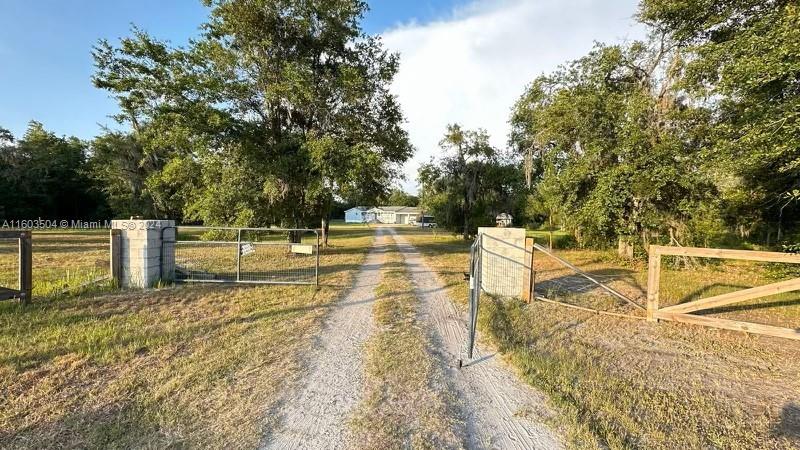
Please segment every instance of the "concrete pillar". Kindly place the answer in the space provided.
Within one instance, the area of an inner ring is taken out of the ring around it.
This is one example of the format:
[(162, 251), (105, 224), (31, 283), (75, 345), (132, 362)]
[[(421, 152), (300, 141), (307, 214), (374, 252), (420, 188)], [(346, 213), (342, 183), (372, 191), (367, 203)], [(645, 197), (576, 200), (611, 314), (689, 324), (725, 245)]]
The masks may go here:
[(523, 292), (526, 267), (526, 251), (525, 246), (526, 230), (522, 228), (501, 228), (481, 227), (477, 230), (482, 240), (481, 261), (481, 282), (484, 292), (503, 297), (519, 297)]
[(176, 237), (175, 222), (171, 220), (113, 220), (111, 226), (112, 230), (119, 230), (119, 236), (117, 240), (119, 245), (119, 282), (121, 286), (145, 288), (155, 286), (162, 279), (162, 264), (165, 278), (174, 271), (174, 248), (169, 245), (165, 246), (163, 253), (164, 260), (162, 262), (162, 242), (174, 242)]

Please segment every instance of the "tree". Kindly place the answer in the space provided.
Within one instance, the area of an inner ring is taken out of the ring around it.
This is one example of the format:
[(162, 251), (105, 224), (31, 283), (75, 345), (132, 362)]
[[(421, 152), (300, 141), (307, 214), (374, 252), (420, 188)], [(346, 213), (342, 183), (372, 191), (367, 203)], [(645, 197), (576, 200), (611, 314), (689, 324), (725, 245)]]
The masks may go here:
[(777, 227), (780, 236), (783, 220), (799, 218), (800, 210), (794, 202), (785, 205), (784, 197), (800, 186), (800, 50), (800, 6), (793, 0), (706, 0), (690, 2), (659, 0), (643, 0), (640, 6), (640, 19), (662, 33), (669, 34), (687, 55), (685, 74), (680, 85), (695, 102), (705, 104), (715, 112), (708, 122), (714, 137), (706, 152), (721, 174), (719, 182), (726, 205), (729, 223), (738, 228), (742, 237), (761, 221)]
[(483, 130), (474, 131), (462, 129), (459, 124), (448, 125), (445, 135), (440, 144), (445, 153), (438, 161), (434, 160), (420, 167), (418, 178), (422, 187), (421, 195), (423, 208), (436, 216), (437, 223), (446, 228), (461, 233), (465, 240), (474, 235), (478, 227), (492, 224), (496, 215), (502, 212), (512, 212), (513, 216), (524, 212), (525, 191), (524, 184), (518, 161), (505, 156), (489, 144), (489, 135)]
[(5, 219), (92, 219), (105, 215), (105, 203), (89, 174), (86, 144), (75, 137), (59, 137), (45, 129), (41, 123), (32, 121), (23, 137), (17, 141), (8, 130), (0, 128), (0, 211)]
[(157, 159), (147, 157), (144, 150), (133, 134), (114, 131), (107, 131), (92, 141), (90, 164), (92, 176), (102, 191), (106, 198), (113, 216), (118, 217), (140, 216), (147, 217), (161, 217), (167, 215), (157, 209), (154, 197), (155, 193), (151, 193), (147, 187), (148, 178), (161, 169)]
[(646, 247), (653, 233), (684, 233), (687, 239), (693, 236), (685, 229), (700, 203), (712, 201), (714, 191), (698, 157), (705, 138), (697, 124), (707, 119), (707, 112), (686, 103), (673, 88), (681, 60), (671, 41), (665, 35), (655, 35), (650, 43), (637, 42), (623, 46), (598, 45), (592, 52), (551, 75), (537, 78), (518, 101), (513, 110), (511, 144), (523, 153), (531, 148), (533, 160), (529, 165), (538, 178), (535, 193), (548, 216), (559, 213), (578, 239), (605, 245), (616, 238), (627, 244), (636, 242)]
[(401, 189), (393, 189), (385, 200), (385, 204), (396, 206), (402, 206), (415, 207), (419, 205), (419, 199), (417, 196), (407, 193)]
[(321, 218), (324, 231), (336, 197), (348, 198), (356, 192), (373, 200), (381, 196), (413, 151), (402, 128), (403, 116), (389, 87), (398, 69), (398, 56), (384, 50), (379, 38), (364, 34), (359, 23), (368, 7), (362, 0), (219, 0), (206, 2), (212, 9), (202, 37), (185, 48), (172, 48), (137, 29), (116, 48), (102, 40), (93, 51), (96, 64), (95, 85), (108, 90), (118, 99), (122, 112), (118, 119), (130, 124), (147, 157), (165, 162), (149, 186), (165, 205), (177, 200), (186, 218), (212, 224), (265, 225), (278, 223), (299, 228)]

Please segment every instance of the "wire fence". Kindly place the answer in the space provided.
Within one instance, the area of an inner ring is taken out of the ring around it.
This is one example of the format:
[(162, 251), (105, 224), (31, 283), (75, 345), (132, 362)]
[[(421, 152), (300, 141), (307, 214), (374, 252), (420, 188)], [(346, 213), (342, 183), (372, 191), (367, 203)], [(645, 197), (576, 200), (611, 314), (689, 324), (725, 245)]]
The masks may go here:
[(526, 270), (526, 249), (522, 246), (485, 234), (478, 237), (480, 257), (481, 278), (482, 282), (481, 287), (487, 293), (502, 297), (518, 297), (522, 295), (524, 274)]
[(0, 297), (5, 297), (4, 293), (10, 290), (14, 290), (18, 289), (19, 277), (19, 260), (18, 239), (0, 239), (0, 292)]
[[(110, 270), (109, 239), (107, 230), (63, 230), (4, 231), (0, 239), (0, 287), (3, 291), (0, 296), (10, 297), (9, 291), (20, 290), (23, 277), (27, 286), (24, 290), (27, 296), (40, 297), (51, 297), (104, 280), (110, 279)], [(21, 244), (25, 241), (26, 250), (21, 253)], [(21, 268), (21, 262), (24, 255), (26, 265)], [(19, 239), (18, 235), (27, 235), (26, 239)]]
[(288, 284), (318, 284), (319, 262), (319, 237), (316, 230), (298, 229), (177, 227), (177, 241), (163, 241), (162, 261), (174, 261), (174, 265), (162, 267), (162, 277), (184, 282)]
[(33, 286), (33, 296), (47, 296), (56, 295), (71, 289), (95, 282), (110, 279), (110, 248), (109, 231), (105, 229), (98, 230), (80, 230), (36, 231), (32, 232)]

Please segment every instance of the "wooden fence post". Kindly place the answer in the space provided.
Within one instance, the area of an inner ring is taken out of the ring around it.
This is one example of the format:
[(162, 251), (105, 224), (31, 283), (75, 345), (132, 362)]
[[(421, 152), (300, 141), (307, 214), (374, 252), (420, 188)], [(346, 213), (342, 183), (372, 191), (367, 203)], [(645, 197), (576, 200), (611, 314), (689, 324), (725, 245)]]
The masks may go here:
[(526, 254), (523, 278), (523, 285), (522, 300), (528, 303), (535, 299), (534, 293), (535, 283), (534, 256), (534, 238), (530, 237), (525, 237), (525, 248)]
[(32, 291), (32, 236), (31, 231), (21, 231), (19, 239), (19, 281), (20, 299), (21, 303), (26, 304), (31, 301)]
[(115, 286), (121, 286), (121, 230), (117, 229), (110, 229), (110, 275)]
[(646, 315), (648, 321), (657, 321), (655, 315), (659, 308), (659, 291), (660, 279), (661, 255), (656, 246), (650, 246), (648, 249), (648, 274)]

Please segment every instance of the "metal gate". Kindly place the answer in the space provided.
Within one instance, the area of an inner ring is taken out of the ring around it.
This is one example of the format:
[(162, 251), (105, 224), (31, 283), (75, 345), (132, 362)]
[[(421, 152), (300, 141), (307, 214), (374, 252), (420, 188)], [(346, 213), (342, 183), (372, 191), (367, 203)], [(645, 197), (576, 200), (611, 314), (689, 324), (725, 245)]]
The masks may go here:
[[(475, 345), (478, 314), (481, 296), (486, 293), (497, 298), (521, 298), (528, 302), (533, 295), (534, 284), (533, 263), (533, 240), (522, 236), (519, 243), (519, 237), (508, 240), (489, 234), (479, 233), (470, 248), (469, 272), (468, 277), (469, 284), (468, 299), (468, 335), (465, 343), (467, 359), (472, 359)], [(463, 365), (463, 361), (459, 361), (459, 365)]]
[(243, 228), (223, 227), (200, 227), (180, 226), (175, 228), (175, 240), (170, 241), (162, 239), (162, 278), (179, 282), (280, 284), (296, 284), (319, 285), (319, 233), (312, 229)]
[[(466, 345), (467, 347), (467, 358), (472, 360), (475, 342), (478, 312), (479, 303), (482, 290), (482, 282), (481, 278), (482, 272), (482, 241), (483, 235), (479, 234), (470, 248), (469, 273), (468, 310), (469, 315), (468, 320), (468, 337)], [(463, 366), (463, 362), (459, 360), (459, 366)]]

